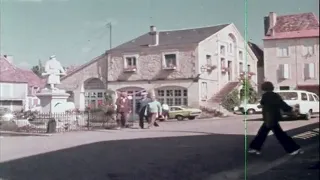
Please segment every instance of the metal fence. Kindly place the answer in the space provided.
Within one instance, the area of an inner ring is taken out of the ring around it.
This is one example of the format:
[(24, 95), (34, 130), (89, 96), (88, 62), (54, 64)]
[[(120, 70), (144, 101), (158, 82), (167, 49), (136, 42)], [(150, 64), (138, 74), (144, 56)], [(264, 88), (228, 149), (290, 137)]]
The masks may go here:
[[(17, 114), (15, 119), (10, 121), (0, 121), (0, 131), (9, 131), (31, 133), (54, 133), (74, 131), (99, 130), (97, 129), (112, 129), (117, 127), (117, 118), (116, 114), (109, 115), (102, 111), (86, 111), (84, 112), (73, 112), (57, 113), (53, 114), (49, 113), (41, 113), (21, 114)], [(134, 120), (135, 119), (133, 114), (130, 114), (128, 119), (127, 126), (133, 126)]]

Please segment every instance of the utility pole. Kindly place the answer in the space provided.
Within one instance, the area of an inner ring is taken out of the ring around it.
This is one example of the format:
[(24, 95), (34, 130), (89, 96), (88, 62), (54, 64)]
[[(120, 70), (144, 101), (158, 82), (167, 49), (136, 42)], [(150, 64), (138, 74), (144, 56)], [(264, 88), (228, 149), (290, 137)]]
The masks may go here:
[[(105, 81), (106, 85), (105, 85), (107, 92), (108, 90), (108, 76), (109, 70), (108, 72), (109, 64), (110, 52), (109, 54), (107, 50), (105, 54), (106, 54), (106, 56), (107, 60), (106, 60)], [(112, 48), (112, 23), (110, 22), (106, 24), (107, 28), (109, 28), (109, 50), (113, 49)]]
[(112, 24), (110, 21), (107, 25), (107, 26), (109, 29), (109, 49), (112, 49)]

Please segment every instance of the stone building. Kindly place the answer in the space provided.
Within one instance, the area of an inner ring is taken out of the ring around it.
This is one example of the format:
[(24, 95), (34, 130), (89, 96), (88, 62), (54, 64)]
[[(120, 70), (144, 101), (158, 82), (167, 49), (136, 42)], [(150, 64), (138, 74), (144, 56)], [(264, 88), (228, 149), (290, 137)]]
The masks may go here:
[(179, 30), (163, 31), (157, 31), (155, 26), (150, 26), (150, 31), (136, 38), (118, 46), (97, 57), (91, 61), (83, 65), (66, 76), (62, 78), (62, 87), (73, 94), (76, 106), (80, 109), (84, 109), (86, 105), (90, 105), (96, 106), (103, 101), (106, 88), (115, 91), (125, 91), (133, 95), (134, 100), (139, 98), (142, 91), (155, 90), (156, 95), (160, 101), (172, 105), (185, 105), (197, 107), (206, 103), (211, 100), (216, 96), (222, 96), (234, 89), (239, 83), (239, 75), (245, 71), (251, 72), (253, 82), (257, 84), (257, 59), (249, 46), (245, 47), (245, 41), (233, 23), (214, 26)]

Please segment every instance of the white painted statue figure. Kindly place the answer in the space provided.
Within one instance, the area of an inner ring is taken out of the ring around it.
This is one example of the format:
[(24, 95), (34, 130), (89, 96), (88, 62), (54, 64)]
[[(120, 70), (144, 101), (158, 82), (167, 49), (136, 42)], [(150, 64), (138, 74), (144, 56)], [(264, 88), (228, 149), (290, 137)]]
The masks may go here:
[(55, 85), (60, 84), (60, 76), (66, 75), (65, 71), (60, 62), (56, 59), (54, 55), (52, 56), (51, 56), (49, 60), (46, 62), (45, 67), (45, 72), (41, 74), (44, 76), (48, 76), (47, 83), (48, 84), (50, 85), (51, 90), (57, 90), (57, 87), (56, 89)]

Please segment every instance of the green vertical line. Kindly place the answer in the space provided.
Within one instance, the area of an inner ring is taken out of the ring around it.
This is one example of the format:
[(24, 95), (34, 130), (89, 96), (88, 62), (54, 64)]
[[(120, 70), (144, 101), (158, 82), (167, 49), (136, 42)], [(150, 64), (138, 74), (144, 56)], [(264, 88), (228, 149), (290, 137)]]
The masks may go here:
[[(247, 90), (247, 82), (244, 83), (245, 102), (244, 107), (245, 107), (244, 122), (244, 144), (244, 179), (247, 180), (247, 148), (248, 150), (247, 143), (247, 111), (246, 113), (247, 105), (247, 101), (248, 97), (246, 97), (248, 92), (246, 92)], [(244, 0), (244, 35), (245, 43), (244, 41), (245, 53), (245, 65), (246, 71), (245, 78), (244, 80), (246, 81), (248, 77), (248, 55), (248, 33), (248, 24), (247, 20), (248, 8), (248, 0)]]

